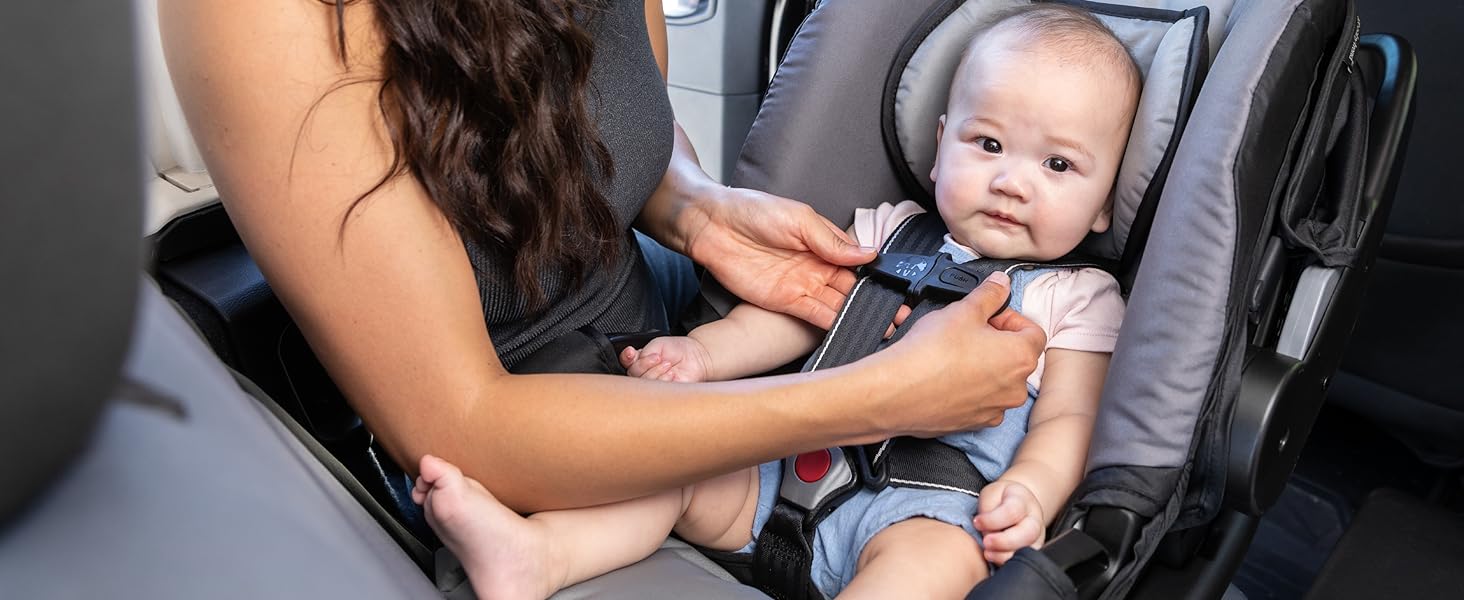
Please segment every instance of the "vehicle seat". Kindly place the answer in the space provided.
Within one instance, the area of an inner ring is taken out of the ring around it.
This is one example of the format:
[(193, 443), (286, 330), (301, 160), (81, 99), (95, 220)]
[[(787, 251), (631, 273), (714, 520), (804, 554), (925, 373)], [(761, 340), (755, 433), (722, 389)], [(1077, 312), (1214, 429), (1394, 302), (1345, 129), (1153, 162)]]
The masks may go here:
[(1380, 489), (1370, 495), (1326, 563), (1306, 596), (1307, 600), (1343, 600), (1383, 598), (1464, 598), (1464, 515), (1430, 504), (1396, 490)]
[(140, 272), (143, 176), (136, 161), (141, 145), (134, 49), (134, 6), (129, 3), (74, 5), (31, 2), (9, 6), (0, 27), (0, 45), (6, 52), (11, 90), (0, 102), (0, 156), (7, 169), (0, 212), (0, 270), (7, 285), (0, 313), (0, 386), (0, 448), (5, 451), (0, 509), (0, 573), (6, 598), (286, 598), (299, 597), (418, 598), (434, 590), (405, 555), (264, 407), (245, 394), (183, 319)]

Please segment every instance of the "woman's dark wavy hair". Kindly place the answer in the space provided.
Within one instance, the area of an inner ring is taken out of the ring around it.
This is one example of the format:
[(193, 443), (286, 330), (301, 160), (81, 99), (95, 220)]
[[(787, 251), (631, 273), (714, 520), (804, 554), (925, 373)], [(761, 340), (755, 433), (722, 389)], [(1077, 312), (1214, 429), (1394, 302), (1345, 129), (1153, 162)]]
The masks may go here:
[[(392, 179), (409, 172), (420, 181), (433, 201), (461, 234), (511, 260), (511, 282), (525, 292), (531, 310), (541, 309), (547, 299), (539, 275), (547, 268), (562, 267), (577, 286), (593, 264), (609, 265), (618, 254), (622, 237), (600, 184), (613, 178), (612, 159), (589, 114), (587, 94), (594, 42), (575, 17), (593, 18), (596, 0), (370, 0), (384, 45), (378, 98), (393, 149), (392, 165), (380, 181), (352, 204), (350, 211)], [(340, 58), (345, 63), (344, 6), (357, 0), (322, 0), (335, 5)]]

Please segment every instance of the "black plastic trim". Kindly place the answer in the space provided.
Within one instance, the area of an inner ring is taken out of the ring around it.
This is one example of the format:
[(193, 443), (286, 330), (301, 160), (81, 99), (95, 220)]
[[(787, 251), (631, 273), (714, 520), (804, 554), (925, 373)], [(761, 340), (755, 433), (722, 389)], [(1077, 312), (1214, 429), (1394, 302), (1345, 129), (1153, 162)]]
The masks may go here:
[(1368, 176), (1384, 182), (1364, 182), (1364, 199), (1369, 210), (1354, 266), (1344, 270), (1308, 353), (1298, 361), (1266, 349), (1252, 349), (1243, 374), (1241, 387), (1229, 425), (1231, 442), (1224, 505), (1235, 510), (1258, 517), (1274, 503), (1295, 465), (1323, 400), (1329, 379), (1339, 366), (1366, 287), (1368, 276), (1385, 228), (1412, 121), (1413, 93), (1416, 83), (1416, 59), (1406, 41), (1391, 35), (1368, 35), (1362, 39), (1358, 54), (1381, 72), (1363, 74), (1380, 78), (1373, 114), (1373, 140), (1368, 149)]

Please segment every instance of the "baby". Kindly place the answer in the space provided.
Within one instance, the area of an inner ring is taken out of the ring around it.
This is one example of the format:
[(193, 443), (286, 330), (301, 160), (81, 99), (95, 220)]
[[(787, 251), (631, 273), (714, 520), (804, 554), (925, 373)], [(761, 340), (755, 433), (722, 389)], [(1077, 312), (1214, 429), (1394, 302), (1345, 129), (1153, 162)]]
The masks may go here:
[[(942, 438), (963, 451), (989, 482), (977, 498), (958, 492), (904, 488), (859, 491), (818, 525), (814, 545), (813, 581), (826, 597), (961, 597), (1020, 548), (1040, 546), (1050, 525), (1081, 477), (1101, 388), (1124, 307), (1114, 278), (1096, 269), (1019, 272), (1012, 284), (1012, 306), (1043, 328), (1050, 341), (1029, 380), (1029, 403), (1006, 414), (1002, 426)], [(1013, 11), (974, 37), (955, 73), (945, 113), (939, 118), (936, 162), (931, 172), (938, 211), (950, 232), (942, 249), (961, 261), (982, 257), (1049, 261), (1071, 252), (1089, 232), (1105, 231), (1112, 215), (1110, 195), (1140, 95), (1140, 73), (1122, 44), (1091, 14), (1061, 5), (1036, 4)], [(414, 496), (445, 543), (459, 556), (479, 597), (545, 597), (555, 590), (645, 558), (673, 531), (691, 543), (722, 551), (750, 551), (776, 497), (781, 466), (775, 462), (661, 494), (609, 505), (520, 516), (495, 501), (487, 491), (445, 461), (424, 456)], [(822, 335), (794, 318), (745, 304), (684, 337), (662, 337), (620, 356), (630, 375), (672, 381), (723, 380), (761, 373), (808, 353)], [(922, 211), (914, 202), (857, 211), (851, 233), (864, 245), (879, 245), (904, 218)]]

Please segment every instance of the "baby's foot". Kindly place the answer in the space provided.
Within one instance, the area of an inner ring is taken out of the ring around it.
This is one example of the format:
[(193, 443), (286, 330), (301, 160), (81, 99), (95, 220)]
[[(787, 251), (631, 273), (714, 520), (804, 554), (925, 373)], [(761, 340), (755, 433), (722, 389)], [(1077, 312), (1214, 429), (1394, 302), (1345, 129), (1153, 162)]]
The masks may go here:
[(517, 514), (502, 504), (478, 482), (463, 475), (456, 466), (429, 454), (421, 459), (418, 478), (413, 490), (413, 499), (424, 507), (427, 520), (444, 543), (462, 563), (477, 596), (483, 600), (545, 598), (563, 585), (562, 577), (556, 582), (551, 560), (548, 536), (538, 524)]

